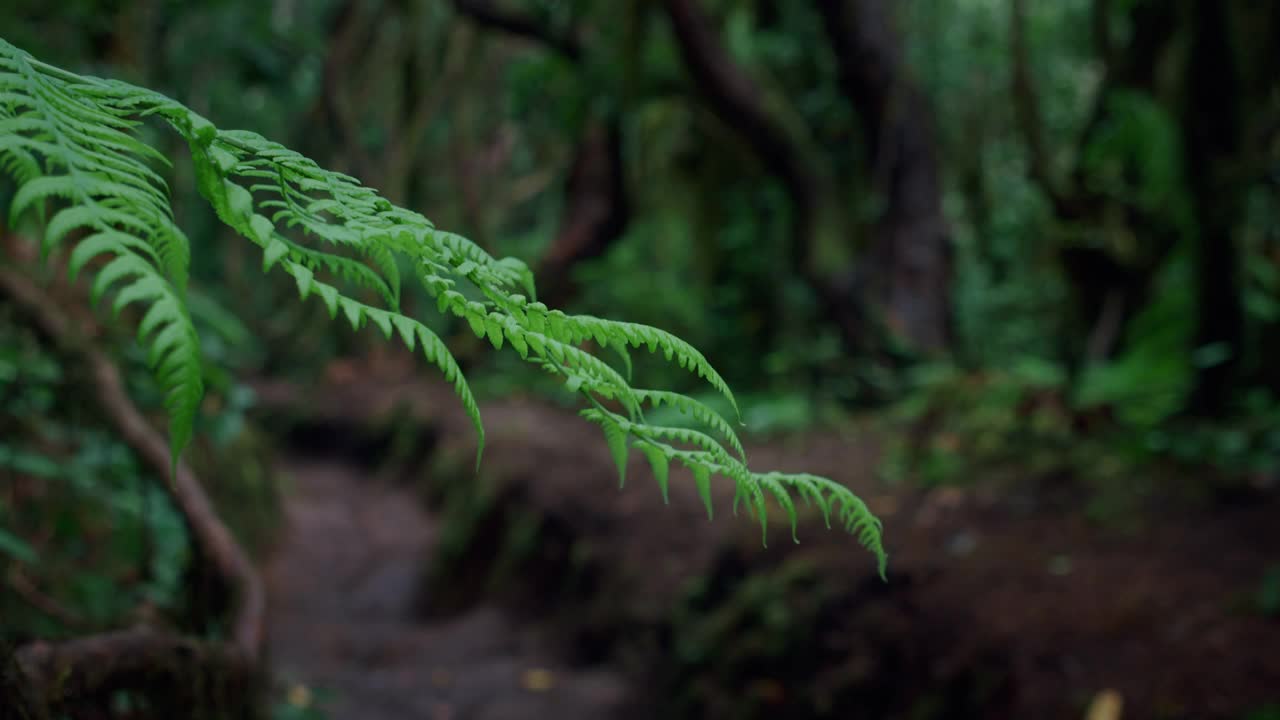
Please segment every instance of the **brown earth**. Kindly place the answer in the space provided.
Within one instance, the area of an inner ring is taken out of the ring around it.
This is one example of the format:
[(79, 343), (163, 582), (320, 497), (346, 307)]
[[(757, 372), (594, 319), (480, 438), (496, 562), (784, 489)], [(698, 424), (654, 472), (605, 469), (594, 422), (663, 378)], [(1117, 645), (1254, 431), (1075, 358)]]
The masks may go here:
[(318, 704), (333, 720), (391, 720), (396, 718), (438, 720), (619, 717), (631, 702), (621, 676), (607, 670), (579, 671), (569, 670), (530, 624), (518, 622), (496, 606), (482, 604), (446, 621), (425, 623), (415, 618), (412, 606), (424, 558), (431, 555), (435, 525), (411, 492), (368, 477), (360, 468), (331, 461), (291, 460), (281, 468), (293, 487), (286, 502), (284, 539), (274, 553), (268, 572), (271, 602), (269, 641), (275, 671), (293, 686), (290, 694), (296, 707)]
[[(622, 491), (598, 430), (566, 411), (521, 398), (484, 406), (488, 445), (480, 475), (474, 474), (473, 434), (447, 389), (428, 383), (361, 380), (350, 372), (320, 390), (261, 384), (260, 395), (275, 424), (312, 448), (342, 449), (348, 457), (388, 457), (415, 466), (424, 497), (443, 510), (437, 522), (408, 507), (405, 496), (362, 484), (327, 465), (304, 464), (288, 512), (298, 528), (276, 563), (275, 652), (285, 670), (347, 694), (351, 702), (431, 709), (438, 698), (423, 689), (433, 667), (471, 683), (473, 698), (500, 696), (519, 685), (517, 667), (552, 665), (567, 678), (562, 709), (549, 710), (535, 692), (508, 696), (528, 714), (444, 715), (448, 717), (608, 717), (601, 708), (654, 699), (668, 714), (689, 717), (1081, 718), (1102, 691), (1113, 690), (1124, 702), (1123, 718), (1246, 718), (1248, 712), (1280, 700), (1280, 618), (1262, 616), (1253, 600), (1267, 571), (1280, 561), (1279, 503), (1273, 491), (1233, 503), (1157, 502), (1142, 511), (1139, 529), (1102, 526), (1087, 520), (1078, 491), (1034, 484), (926, 491), (884, 487), (874, 480), (875, 434), (857, 427), (747, 444), (753, 466), (824, 473), (851, 486), (883, 517), (892, 566), (887, 584), (875, 577), (871, 561), (852, 539), (806, 518), (796, 546), (776, 521), (763, 548), (758, 524), (729, 514), (731, 488), (717, 487), (715, 521), (709, 522), (686, 477), (673, 476), (671, 504), (665, 507), (641, 459), (635, 457)], [(349, 512), (375, 518), (373, 530), (341, 515)], [(575, 676), (572, 665), (612, 667)], [(335, 717), (401, 717), (360, 713)], [(364, 580), (347, 578), (362, 567)]]

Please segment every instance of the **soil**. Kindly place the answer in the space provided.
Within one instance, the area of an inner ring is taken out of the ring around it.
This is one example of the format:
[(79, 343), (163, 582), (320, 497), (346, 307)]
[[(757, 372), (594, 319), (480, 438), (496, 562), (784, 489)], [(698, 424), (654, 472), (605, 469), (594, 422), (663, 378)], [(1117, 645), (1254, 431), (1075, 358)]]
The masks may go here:
[(271, 601), (269, 644), (277, 673), (291, 688), (290, 696), (297, 707), (317, 705), (333, 720), (519, 720), (523, 718), (614, 718), (631, 704), (622, 676), (607, 669), (570, 670), (529, 623), (516, 620), (494, 605), (480, 604), (447, 621), (423, 623), (414, 617), (413, 604), (424, 559), (431, 555), (436, 524), (407, 489), (369, 478), (366, 470), (339, 461), (286, 460), (281, 470), (293, 485), (285, 504), (286, 530), (267, 572)]
[[(288, 465), (297, 483), (286, 505), (292, 531), (273, 564), (273, 649), (286, 674), (335, 692), (334, 717), (613, 717), (660, 697), (665, 713), (688, 717), (1145, 718), (1243, 718), (1280, 698), (1280, 618), (1262, 613), (1254, 599), (1280, 557), (1280, 499), (1270, 490), (1229, 502), (1153, 501), (1125, 528), (1091, 522), (1079, 491), (1051, 483), (922, 490), (876, 482), (877, 441), (866, 428), (835, 429), (747, 444), (753, 466), (824, 473), (849, 485), (883, 518), (891, 563), (888, 583), (876, 579), (871, 561), (852, 539), (805, 518), (793, 545), (783, 524), (773, 523), (764, 548), (757, 523), (730, 515), (732, 489), (717, 487), (715, 520), (709, 523), (688, 479), (673, 476), (671, 504), (664, 505), (641, 459), (635, 458), (622, 491), (599, 431), (570, 412), (519, 397), (482, 407), (489, 434), (482, 469), (474, 473), (474, 436), (447, 389), (431, 382), (374, 380), (346, 371), (320, 389), (260, 383), (260, 399), (276, 425), (291, 428), (293, 442), (342, 452), (348, 462), (392, 456), (412, 468), (408, 485), (370, 485), (367, 469), (311, 459)], [(556, 688), (543, 694), (526, 690), (531, 668), (550, 668)], [(534, 540), (510, 531), (527, 525)], [(419, 510), (423, 496), (438, 510)]]

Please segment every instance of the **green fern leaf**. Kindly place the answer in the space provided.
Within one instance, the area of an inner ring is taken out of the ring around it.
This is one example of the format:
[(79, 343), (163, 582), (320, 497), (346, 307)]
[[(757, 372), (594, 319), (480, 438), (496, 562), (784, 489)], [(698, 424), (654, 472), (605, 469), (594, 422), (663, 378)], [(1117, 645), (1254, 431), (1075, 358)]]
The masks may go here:
[(763, 475), (758, 478), (759, 484), (764, 488), (770, 491), (774, 497), (786, 512), (790, 523), (793, 541), (798, 543), (797, 530), (797, 513), (794, 502), (784, 486), (776, 478), (769, 475)]
[[(137, 137), (141, 120), (158, 117), (187, 141), (199, 189), (220, 220), (263, 250), (263, 272), (282, 272), (291, 276), (302, 299), (318, 295), (332, 319), (341, 315), (356, 330), (370, 324), (425, 356), (452, 386), (478, 434), (477, 464), (484, 449), (484, 431), (477, 404), (455, 360), (439, 337), (417, 319), (400, 312), (401, 268), (408, 269), (434, 299), (439, 312), (464, 319), (477, 336), (561, 377), (568, 391), (582, 395), (593, 405), (582, 416), (602, 427), (621, 482), (625, 482), (629, 442), (645, 454), (666, 503), (672, 460), (690, 469), (697, 492), (712, 518), (711, 477), (720, 475), (735, 482), (734, 511), (742, 500), (767, 529), (767, 492), (787, 514), (795, 537), (795, 496), (819, 507), (829, 527), (833, 518), (885, 563), (880, 523), (852, 492), (831, 480), (813, 475), (751, 472), (733, 425), (703, 403), (676, 393), (634, 387), (630, 349), (644, 349), (704, 379), (738, 411), (736, 400), (722, 377), (699, 351), (673, 334), (650, 326), (566, 313), (537, 302), (535, 282), (526, 263), (514, 258), (495, 258), (465, 237), (438, 230), (423, 216), (394, 205), (350, 176), (324, 169), (306, 157), (252, 132), (222, 129), (170, 98), (125, 83), (82, 76), (45, 64), (0, 39), (0, 171), (17, 182), (7, 215), (14, 221), (31, 214), (48, 220), (39, 246), (46, 257), (69, 244), (68, 273), (74, 278), (104, 255), (90, 288), (93, 303), (114, 292), (114, 312), (136, 304), (143, 309), (137, 335), (166, 398), (173, 462), (189, 440), (203, 390), (199, 341), (189, 315), (186, 291), (190, 244), (174, 222), (166, 185), (152, 165), (168, 160)], [(666, 427), (645, 422), (642, 410), (644, 405), (674, 407), (701, 429)], [(608, 349), (620, 359), (623, 373), (595, 355)], [(604, 407), (611, 402), (621, 407), (622, 415)]]
[(665, 453), (658, 446), (639, 440), (634, 443), (644, 454), (649, 463), (663, 498), (664, 504), (669, 504), (669, 461)]
[(713, 506), (710, 487), (710, 469), (707, 465), (701, 464), (696, 464), (691, 467), (694, 477), (695, 485), (699, 495), (707, 511), (708, 519), (713, 519)]
[(619, 488), (625, 485), (627, 465), (629, 451), (628, 438), (629, 433), (621, 424), (609, 421), (605, 421), (602, 425), (608, 446), (619, 476)]
[(654, 408), (667, 404), (703, 423), (726, 439), (732, 448), (745, 463), (746, 452), (731, 425), (713, 410), (704, 404), (690, 397), (667, 391), (649, 390), (635, 390), (640, 400), (651, 403)]

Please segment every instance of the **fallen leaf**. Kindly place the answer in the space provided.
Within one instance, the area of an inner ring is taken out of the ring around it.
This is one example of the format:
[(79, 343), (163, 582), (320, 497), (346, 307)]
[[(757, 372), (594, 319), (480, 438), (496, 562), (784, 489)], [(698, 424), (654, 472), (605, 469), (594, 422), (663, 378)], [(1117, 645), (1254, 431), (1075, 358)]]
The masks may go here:
[(1086, 720), (1121, 720), (1123, 705), (1123, 698), (1117, 690), (1107, 689), (1098, 693), (1091, 702), (1086, 715)]
[(551, 671), (543, 668), (532, 668), (527, 670), (522, 674), (521, 683), (522, 687), (527, 690), (533, 692), (545, 692), (553, 688), (555, 684), (555, 676)]
[(288, 702), (292, 705), (299, 708), (306, 708), (310, 706), (312, 702), (312, 694), (308, 687), (300, 684), (295, 684), (290, 689), (288, 693)]

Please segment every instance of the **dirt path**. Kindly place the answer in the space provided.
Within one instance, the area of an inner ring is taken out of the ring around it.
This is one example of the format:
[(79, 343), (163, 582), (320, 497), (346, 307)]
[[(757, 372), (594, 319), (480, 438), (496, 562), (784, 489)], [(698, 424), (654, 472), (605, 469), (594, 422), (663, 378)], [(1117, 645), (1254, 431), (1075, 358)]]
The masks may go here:
[(627, 690), (619, 676), (607, 670), (567, 670), (532, 630), (493, 606), (479, 606), (458, 617), (435, 623), (416, 622), (412, 610), (420, 570), (433, 541), (433, 522), (407, 490), (364, 478), (361, 469), (339, 463), (295, 460), (281, 468), (292, 481), (285, 504), (286, 522), (283, 538), (267, 571), (271, 602), (269, 622), (271, 657), (281, 679), (308, 689), (293, 692), (294, 700), (316, 697), (331, 720), (519, 720), (523, 718), (617, 718), (628, 705)]
[[(1124, 720), (1265, 718), (1280, 702), (1280, 617), (1268, 599), (1280, 556), (1280, 492), (1259, 490), (1244, 498), (1182, 499), (1172, 476), (1149, 501), (1133, 508), (1133, 526), (1111, 526), (1090, 520), (1085, 487), (1058, 479), (927, 490), (885, 487), (873, 480), (875, 437), (871, 432), (835, 428), (749, 444), (754, 465), (803, 469), (837, 478), (864, 496), (883, 519), (891, 558), (890, 583), (875, 579), (869, 557), (840, 533), (822, 533), (817, 517), (801, 524), (801, 545), (774, 541), (761, 548), (758, 526), (720, 510), (709, 523), (688, 479), (670, 483), (671, 503), (665, 505), (636, 456), (625, 489), (618, 491), (612, 459), (596, 431), (571, 412), (519, 397), (483, 407), (489, 435), (482, 473), (474, 471), (474, 433), (446, 389), (430, 383), (335, 382), (321, 393), (263, 386), (260, 395), (314, 447), (385, 456), (390, 445), (365, 447), (370, 429), (412, 427), (422, 488), (478, 513), (431, 596), (447, 608), (469, 608), (459, 621), (419, 628), (407, 619), (413, 570), (431, 542), (429, 522), (399, 493), (329, 476), (333, 468), (294, 466), (299, 482), (288, 511), (295, 528), (275, 578), (289, 587), (277, 599), (276, 640), (282, 668), (305, 670), (307, 681), (337, 689), (363, 712), (333, 717), (616, 717), (622, 685), (613, 675), (563, 676), (556, 692), (542, 696), (520, 689), (524, 669), (551, 662), (546, 650), (493, 607), (500, 602), (585, 649), (578, 657), (623, 659), (639, 668), (645, 692), (693, 717), (964, 717), (1078, 720), (1105, 690), (1124, 700)], [(732, 487), (713, 484), (717, 509), (731, 506)], [(435, 667), (455, 684), (446, 691), (431, 687)], [(537, 543), (517, 531), (531, 517), (537, 519)], [(402, 715), (371, 709), (394, 698)], [(331, 576), (351, 587), (333, 596)], [(497, 575), (507, 579), (498, 591), (485, 581)], [(502, 550), (524, 547), (518, 562)]]

